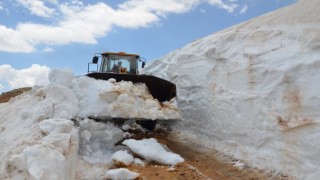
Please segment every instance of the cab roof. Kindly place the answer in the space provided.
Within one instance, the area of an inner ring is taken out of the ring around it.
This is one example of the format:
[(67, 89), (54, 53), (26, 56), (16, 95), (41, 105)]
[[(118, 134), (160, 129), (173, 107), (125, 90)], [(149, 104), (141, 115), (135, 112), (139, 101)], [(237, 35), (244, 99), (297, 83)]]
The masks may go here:
[(129, 56), (136, 56), (137, 58), (141, 57), (137, 54), (128, 54), (124, 52), (105, 52), (101, 53), (102, 56), (113, 55)]

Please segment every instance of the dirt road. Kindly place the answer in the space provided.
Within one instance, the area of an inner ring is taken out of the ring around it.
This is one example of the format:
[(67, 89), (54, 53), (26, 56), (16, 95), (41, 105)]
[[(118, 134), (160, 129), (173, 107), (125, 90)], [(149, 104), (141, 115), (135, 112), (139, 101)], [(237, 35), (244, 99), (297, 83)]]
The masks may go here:
[(206, 149), (197, 146), (191, 143), (187, 142), (180, 142), (175, 140), (168, 134), (161, 133), (159, 134), (149, 134), (142, 137), (136, 137), (136, 139), (147, 138), (153, 137), (157, 139), (161, 143), (166, 145), (169, 149), (178, 154), (182, 156), (185, 160), (185, 162), (179, 165), (174, 168), (153, 163), (149, 164), (144, 167), (139, 166), (131, 165), (127, 168), (133, 171), (141, 173), (140, 179), (184, 179), (182, 180), (191, 179), (195, 179), (200, 180), (204, 179), (223, 180), (270, 180), (283, 180), (289, 178), (278, 175), (265, 172), (263, 170), (259, 170), (255, 169), (245, 166), (241, 169), (234, 166), (234, 160), (229, 158), (218, 158), (222, 155), (214, 151)]

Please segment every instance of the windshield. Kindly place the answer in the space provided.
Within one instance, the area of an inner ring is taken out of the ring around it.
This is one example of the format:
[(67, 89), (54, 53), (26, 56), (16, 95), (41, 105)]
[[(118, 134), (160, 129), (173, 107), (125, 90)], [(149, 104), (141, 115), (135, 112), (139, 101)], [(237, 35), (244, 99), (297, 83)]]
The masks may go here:
[(100, 72), (111, 72), (116, 73), (133, 74), (137, 74), (137, 57), (135, 56), (116, 55), (110, 55), (110, 54), (106, 56), (103, 56)]

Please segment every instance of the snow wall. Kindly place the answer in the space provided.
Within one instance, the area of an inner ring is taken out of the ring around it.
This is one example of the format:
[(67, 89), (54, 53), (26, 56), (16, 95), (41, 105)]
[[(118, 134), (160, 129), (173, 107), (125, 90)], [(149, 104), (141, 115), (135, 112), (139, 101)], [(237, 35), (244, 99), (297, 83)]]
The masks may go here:
[[(10, 179), (14, 180), (27, 179), (65, 180), (74, 179), (105, 179), (104, 174), (111, 162), (111, 156), (118, 149), (114, 145), (121, 141), (125, 135), (123, 131), (110, 123), (96, 122), (87, 118), (91, 117), (104, 120), (113, 118), (154, 119), (182, 119), (175, 99), (161, 103), (152, 97), (145, 84), (139, 83), (135, 84), (126, 81), (116, 82), (114, 78), (107, 81), (93, 79), (86, 76), (75, 77), (70, 70), (51, 70), (49, 77), (49, 84), (45, 86), (34, 86), (31, 91), (26, 92), (5, 103), (0, 103), (0, 179)], [(153, 140), (149, 148), (159, 153), (148, 159), (158, 162), (173, 165), (184, 161), (180, 156), (167, 152), (163, 149), (159, 150), (157, 142)], [(83, 160), (90, 163), (104, 163), (103, 169), (99, 171), (99, 166), (94, 167), (83, 165)], [(127, 130), (131, 128), (130, 124), (125, 124)], [(136, 141), (129, 146), (135, 147)], [(142, 150), (141, 154), (146, 153)]]
[(301, 179), (315, 179), (320, 176), (320, 110), (320, 10), (320, 0), (304, 0), (290, 6), (254, 19), (192, 42), (182, 48), (172, 52), (146, 67), (146, 72), (169, 80), (177, 85), (178, 97), (178, 104), (182, 111), (183, 121), (174, 127), (191, 139), (206, 146), (212, 146), (218, 150), (243, 160), (257, 167), (264, 168), (295, 176)]

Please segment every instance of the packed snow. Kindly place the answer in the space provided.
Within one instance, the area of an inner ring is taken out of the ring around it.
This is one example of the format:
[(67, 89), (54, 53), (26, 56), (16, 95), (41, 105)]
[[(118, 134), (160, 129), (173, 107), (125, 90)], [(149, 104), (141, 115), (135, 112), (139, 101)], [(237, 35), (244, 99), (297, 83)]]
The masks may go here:
[[(103, 178), (108, 168), (112, 167), (113, 160), (126, 164), (133, 163), (144, 165), (144, 162), (127, 153), (125, 157), (121, 147), (116, 146), (125, 136), (124, 131), (112, 123), (104, 122), (96, 122), (91, 119), (93, 117), (101, 120), (115, 117), (145, 119), (168, 119), (181, 119), (175, 98), (165, 103), (165, 109), (157, 100), (152, 98), (144, 84), (134, 84), (125, 81), (117, 82), (113, 79), (107, 81), (97, 80), (85, 76), (75, 77), (70, 70), (52, 70), (49, 76), (50, 83), (46, 86), (35, 86), (32, 90), (12, 99), (8, 102), (0, 105), (0, 147), (1, 151), (0, 174), (0, 179), (70, 179)], [(133, 177), (137, 174), (120, 171), (120, 175), (116, 172), (115, 177)], [(74, 174), (82, 174), (81, 170), (88, 166), (92, 173), (89, 177), (85, 173), (82, 178)], [(98, 168), (93, 167), (89, 164), (105, 164), (104, 172)], [(128, 126), (127, 129), (138, 128), (143, 129), (134, 123), (135, 127)]]
[(133, 163), (137, 165), (144, 166), (145, 166), (145, 162), (138, 158), (134, 158), (134, 159)]
[(110, 123), (95, 122), (94, 120), (86, 119), (79, 122), (80, 126), (80, 138), (81, 140), (79, 152), (87, 162), (93, 163), (99, 163), (112, 164), (111, 156), (115, 151), (120, 150), (116, 147), (116, 143), (120, 142), (123, 138), (123, 131), (115, 126), (114, 124)]
[(158, 163), (166, 165), (176, 165), (176, 164), (184, 162), (184, 160), (180, 155), (167, 151), (161, 144), (157, 142), (157, 140), (153, 138), (138, 140), (132, 139), (127, 139), (121, 143), (129, 147), (131, 151), (132, 151), (145, 159), (145, 160), (158, 162)]
[(76, 97), (78, 101), (78, 110), (76, 115), (79, 117), (91, 117), (103, 119), (114, 118), (122, 118), (149, 119), (153, 120), (158, 119), (181, 119), (181, 115), (177, 106), (176, 99), (174, 98), (169, 101), (160, 103), (159, 101), (153, 98), (145, 84), (139, 83), (134, 84), (131, 82), (125, 81), (117, 82), (113, 79), (109, 79), (108, 81), (101, 80), (97, 80), (85, 76), (81, 76), (76, 78), (73, 76), (72, 72), (68, 71), (54, 70), (49, 77), (50, 81), (54, 85), (59, 85), (70, 89)]
[(111, 158), (115, 164), (123, 163), (125, 165), (129, 165), (133, 163), (134, 159), (134, 157), (125, 150), (121, 150), (116, 152), (111, 156)]
[[(6, 155), (11, 155), (7, 160), (1, 164), (1, 173), (0, 175), (1, 179), (5, 177), (11, 179), (69, 179), (73, 177), (73, 170), (75, 167), (75, 161), (77, 156), (78, 142), (78, 132), (76, 128), (74, 128), (72, 121), (65, 119), (48, 119), (39, 123), (39, 128), (34, 129), (30, 128), (29, 131), (35, 130), (35, 132), (29, 132), (29, 135), (35, 135), (34, 139), (28, 139), (28, 137), (20, 137), (18, 141), (23, 141), (18, 143), (16, 147), (2, 147)], [(15, 150), (24, 148), (21, 153), (13, 154)], [(8, 174), (3, 177), (2, 174), (4, 171)], [(20, 135), (18, 131), (11, 134), (16, 134)], [(37, 133), (41, 132), (42, 136)]]
[(115, 180), (126, 180), (135, 179), (139, 177), (140, 175), (139, 173), (133, 172), (125, 168), (120, 168), (118, 169), (112, 169), (107, 171), (105, 177), (105, 178)]
[(272, 170), (302, 179), (318, 179), (320, 175), (320, 128), (319, 124), (320, 118), (320, 73), (320, 4), (319, 0), (300, 0), (295, 4), (251, 20), (198, 40), (196, 40), (182, 48), (172, 52), (146, 67), (147, 74), (151, 74), (169, 80), (177, 85), (178, 103), (183, 115), (183, 121), (172, 128), (180, 130), (183, 138), (193, 141), (203, 146), (214, 147), (222, 152), (235, 157), (257, 167)]

